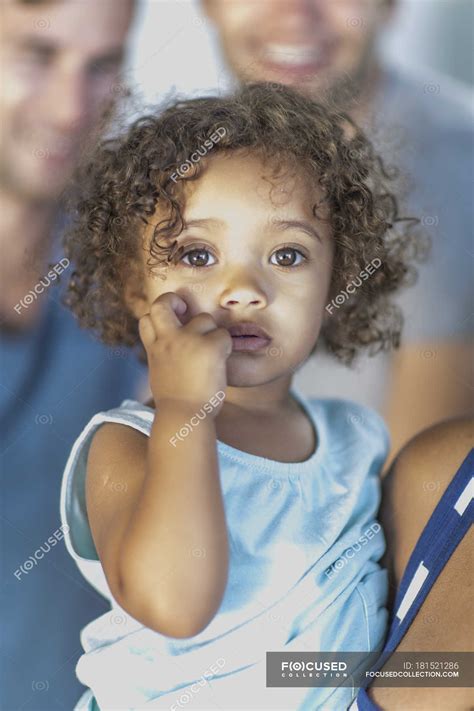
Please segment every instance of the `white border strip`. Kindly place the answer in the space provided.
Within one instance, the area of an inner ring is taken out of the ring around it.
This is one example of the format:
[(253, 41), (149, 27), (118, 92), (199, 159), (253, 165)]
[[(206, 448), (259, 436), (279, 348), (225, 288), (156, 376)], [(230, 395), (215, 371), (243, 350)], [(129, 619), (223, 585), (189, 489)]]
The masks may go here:
[(421, 588), (427, 577), (428, 577), (429, 571), (424, 565), (423, 560), (419, 565), (401, 602), (396, 614), (400, 621), (402, 622)]
[(470, 502), (474, 497), (474, 477), (472, 477), (459, 497), (454, 505), (454, 509), (462, 516), (464, 513)]

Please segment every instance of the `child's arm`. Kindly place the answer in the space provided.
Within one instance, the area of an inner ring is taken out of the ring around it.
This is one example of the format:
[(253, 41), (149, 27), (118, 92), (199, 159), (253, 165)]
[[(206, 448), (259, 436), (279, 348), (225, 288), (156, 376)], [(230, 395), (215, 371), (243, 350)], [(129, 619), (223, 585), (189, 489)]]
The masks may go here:
[(218, 392), (225, 389), (225, 361), (232, 348), (231, 338), (225, 329), (217, 329), (210, 315), (201, 314), (182, 327), (172, 309), (183, 302), (175, 295), (168, 292), (157, 299), (151, 309), (151, 315), (140, 321), (140, 334), (147, 350), (151, 386), (157, 410), (149, 439), (127, 426), (108, 424), (98, 430), (90, 449), (87, 476), (87, 508), (94, 541), (112, 592), (120, 605), (143, 624), (167, 636), (188, 637), (196, 634), (208, 625), (220, 605), (227, 584), (228, 562), (227, 531), (219, 477), (214, 418), (220, 407), (209, 408), (209, 413), (181, 440), (171, 438)]

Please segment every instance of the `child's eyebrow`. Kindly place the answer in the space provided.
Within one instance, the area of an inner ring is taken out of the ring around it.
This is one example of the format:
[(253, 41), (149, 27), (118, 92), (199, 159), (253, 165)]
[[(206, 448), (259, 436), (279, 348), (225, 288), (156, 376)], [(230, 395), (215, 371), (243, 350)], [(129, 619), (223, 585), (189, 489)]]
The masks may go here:
[(191, 227), (222, 227), (226, 224), (221, 220), (213, 218), (201, 218), (203, 219), (183, 220), (183, 229), (187, 229)]
[[(268, 220), (268, 225), (272, 228), (276, 228), (283, 231), (285, 230), (296, 229), (300, 230), (312, 237), (314, 237), (322, 244), (322, 239), (315, 227), (305, 220), (284, 220), (274, 217)], [(211, 218), (203, 218), (186, 221), (184, 223), (183, 231), (193, 227), (220, 227), (224, 226), (224, 222), (222, 220)]]
[(314, 227), (309, 222), (302, 220), (284, 220), (273, 217), (269, 221), (269, 225), (278, 229), (284, 230), (297, 229), (302, 231), (306, 233), (310, 236), (315, 237), (318, 241), (322, 243), (322, 238)]

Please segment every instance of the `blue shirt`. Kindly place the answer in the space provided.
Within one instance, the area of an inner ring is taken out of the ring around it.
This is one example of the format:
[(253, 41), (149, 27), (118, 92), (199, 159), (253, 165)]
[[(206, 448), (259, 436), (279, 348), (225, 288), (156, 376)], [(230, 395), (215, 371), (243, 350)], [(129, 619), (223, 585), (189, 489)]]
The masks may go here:
[(108, 604), (80, 575), (65, 548), (59, 513), (60, 482), (66, 460), (77, 434), (96, 411), (116, 405), (127, 395), (138, 390), (138, 382), (144, 378), (144, 371), (124, 349), (108, 349), (78, 327), (72, 314), (60, 304), (60, 289), (55, 281), (40, 297), (44, 303), (40, 320), (33, 328), (18, 334), (2, 334), (0, 349), (1, 509), (1, 553), (0, 708), (5, 709), (64, 711), (71, 708), (83, 689), (73, 671), (80, 653), (79, 632), (86, 623), (108, 609)]
[[(377, 564), (386, 548), (383, 532), (375, 518), (380, 500), (379, 474), (390, 446), (384, 423), (375, 412), (351, 402), (337, 399), (307, 400), (293, 391), (317, 432), (317, 448), (304, 462), (286, 463), (250, 454), (218, 441), (219, 473), (229, 539), (229, 572), (226, 590), (216, 615), (203, 631), (187, 639), (168, 638), (144, 626), (120, 607), (109, 589), (90, 531), (85, 498), (87, 456), (95, 431), (105, 422), (121, 423), (149, 436), (155, 411), (133, 400), (125, 400), (119, 408), (97, 414), (78, 437), (66, 465), (61, 492), (61, 517), (68, 549), (86, 580), (111, 603), (112, 610), (93, 621), (80, 634), (84, 651), (76, 670), (80, 679), (93, 690), (83, 695), (75, 709), (93, 709), (93, 694), (100, 709), (174, 709), (246, 708), (340, 711), (348, 706), (356, 692), (355, 688), (267, 688), (265, 680), (266, 651), (373, 651), (381, 649), (386, 631), (387, 572)], [(195, 555), (205, 555), (197, 544)]]

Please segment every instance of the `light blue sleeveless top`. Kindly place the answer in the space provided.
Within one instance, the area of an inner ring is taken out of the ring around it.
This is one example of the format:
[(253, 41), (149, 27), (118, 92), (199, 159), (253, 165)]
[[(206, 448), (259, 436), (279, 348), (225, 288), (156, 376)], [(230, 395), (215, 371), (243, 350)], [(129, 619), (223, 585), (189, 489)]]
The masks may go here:
[(383, 532), (375, 518), (381, 496), (379, 475), (390, 446), (386, 427), (377, 413), (353, 402), (337, 399), (306, 399), (292, 388), (292, 393), (311, 419), (318, 436), (317, 450), (304, 462), (285, 463), (246, 453), (222, 442), (217, 442), (220, 477), (229, 537), (229, 573), (227, 586), (220, 608), (210, 624), (197, 635), (184, 639), (169, 638), (145, 627), (120, 607), (111, 594), (88, 525), (85, 496), (87, 455), (94, 432), (106, 421), (130, 426), (149, 436), (155, 411), (133, 400), (125, 400), (118, 408), (94, 415), (75, 443), (64, 471), (61, 494), (61, 516), (67, 549), (90, 584), (110, 601), (112, 609), (83, 628), (80, 637), (84, 652), (75, 668), (79, 680), (89, 688), (75, 709), (94, 709), (94, 697), (101, 711), (116, 709), (271, 709), (340, 711), (348, 707), (359, 689), (351, 687), (266, 687), (266, 651), (380, 651), (386, 633), (388, 576), (378, 563), (386, 547)]

